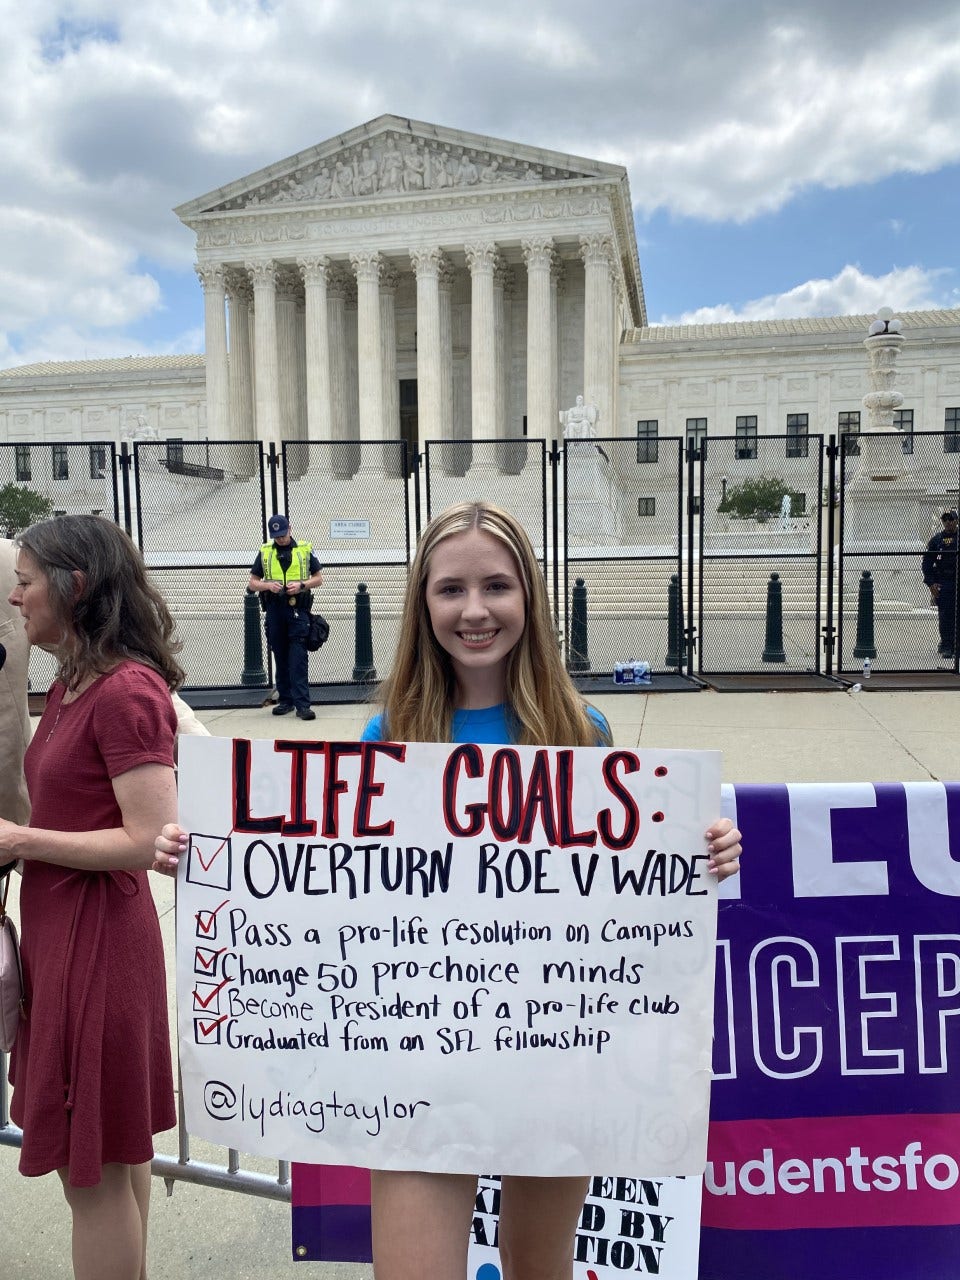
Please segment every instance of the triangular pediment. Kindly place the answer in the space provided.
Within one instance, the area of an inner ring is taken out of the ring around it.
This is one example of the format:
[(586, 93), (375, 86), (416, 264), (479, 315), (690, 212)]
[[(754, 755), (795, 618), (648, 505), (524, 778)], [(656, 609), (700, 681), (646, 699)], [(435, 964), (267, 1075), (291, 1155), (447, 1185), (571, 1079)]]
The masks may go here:
[(622, 167), (393, 116), (385, 115), (179, 207), (176, 212), (186, 222), (197, 215), (271, 206), (367, 202), (511, 186), (622, 179), (626, 174)]

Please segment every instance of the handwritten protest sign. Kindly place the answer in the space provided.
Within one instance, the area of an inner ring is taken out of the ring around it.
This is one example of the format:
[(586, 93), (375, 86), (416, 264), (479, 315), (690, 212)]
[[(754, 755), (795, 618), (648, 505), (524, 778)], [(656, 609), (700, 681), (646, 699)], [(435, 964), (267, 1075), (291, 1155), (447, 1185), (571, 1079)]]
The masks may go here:
[(454, 1172), (489, 1170), (529, 1175), (638, 1174), (651, 1177), (703, 1171), (710, 1077), (716, 898), (702, 832), (720, 810), (719, 757), (715, 753), (183, 738), (180, 745), (181, 822), (191, 834), (178, 885), (178, 1004), (184, 1098), (189, 1132), (243, 1150), (287, 1159)]

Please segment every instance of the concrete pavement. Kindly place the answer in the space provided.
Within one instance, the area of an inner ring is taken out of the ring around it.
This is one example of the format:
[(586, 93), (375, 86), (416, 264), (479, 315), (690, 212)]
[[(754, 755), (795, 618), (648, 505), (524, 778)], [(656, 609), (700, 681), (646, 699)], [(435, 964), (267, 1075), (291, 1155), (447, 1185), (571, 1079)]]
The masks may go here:
[[(960, 691), (872, 691), (858, 693), (829, 688), (817, 692), (721, 694), (708, 690), (675, 694), (630, 692), (591, 698), (612, 724), (616, 745), (705, 748), (723, 751), (723, 778), (727, 782), (957, 780), (960, 776)], [(284, 1204), (235, 1193), (179, 1183), (170, 1199), (155, 1179), (151, 1227), (150, 1280), (302, 1280), (305, 1275), (361, 1280), (371, 1269), (357, 1266), (296, 1264), (291, 1260), (289, 1212)], [(16, 1174), (16, 1151), (0, 1147), (0, 1182), (4, 1230), (0, 1269), (6, 1280), (70, 1280), (69, 1218), (56, 1177), (26, 1181)], [(281, 725), (285, 737), (350, 739), (358, 734), (370, 711), (366, 706), (316, 706), (316, 722), (272, 718), (269, 709), (207, 711), (198, 713), (213, 735), (272, 738)], [(173, 883), (154, 876), (154, 889), (173, 975)], [(223, 1165), (227, 1153), (193, 1142), (192, 1158)], [(276, 1165), (245, 1159), (244, 1167), (274, 1174)], [(161, 1135), (158, 1150), (175, 1154), (175, 1135)]]

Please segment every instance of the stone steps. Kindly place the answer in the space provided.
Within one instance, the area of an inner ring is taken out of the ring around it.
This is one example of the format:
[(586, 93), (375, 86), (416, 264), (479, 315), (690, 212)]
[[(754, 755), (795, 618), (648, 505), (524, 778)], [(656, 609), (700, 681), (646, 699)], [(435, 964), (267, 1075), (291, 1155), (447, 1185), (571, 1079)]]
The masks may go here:
[[(586, 580), (590, 616), (631, 616), (666, 615), (671, 566), (662, 562), (617, 562), (606, 564), (591, 561), (589, 568), (581, 563), (569, 576), (571, 590), (579, 576)], [(154, 577), (176, 616), (197, 618), (243, 615), (246, 575), (218, 569), (154, 570)], [(367, 585), (374, 616), (399, 617), (407, 577), (402, 566), (349, 566), (326, 568), (324, 584), (315, 594), (315, 608), (329, 617), (346, 618), (354, 616), (357, 588), (360, 581)], [(710, 564), (705, 579), (705, 611), (712, 613), (742, 612), (746, 615), (765, 613), (770, 572), (767, 564), (756, 566), (727, 561)], [(809, 613), (813, 607), (815, 587), (812, 570), (808, 569), (801, 577), (781, 577), (784, 613)], [(225, 592), (225, 580), (236, 576), (236, 586)], [(694, 596), (699, 596), (699, 575), (694, 574)], [(686, 596), (686, 576), (681, 585)]]

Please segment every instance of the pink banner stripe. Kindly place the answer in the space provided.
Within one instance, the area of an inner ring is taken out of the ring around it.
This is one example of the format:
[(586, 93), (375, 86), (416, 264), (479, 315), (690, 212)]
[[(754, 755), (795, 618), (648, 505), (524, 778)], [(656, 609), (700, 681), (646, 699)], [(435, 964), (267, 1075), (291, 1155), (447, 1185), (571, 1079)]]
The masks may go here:
[(704, 1226), (748, 1230), (781, 1230), (830, 1227), (960, 1225), (960, 1114), (932, 1114), (796, 1118), (712, 1123), (709, 1130), (708, 1161), (704, 1182), (702, 1222)]
[(294, 1163), (291, 1170), (291, 1192), (292, 1204), (296, 1206), (370, 1205), (370, 1179), (369, 1170), (350, 1166), (334, 1166)]

